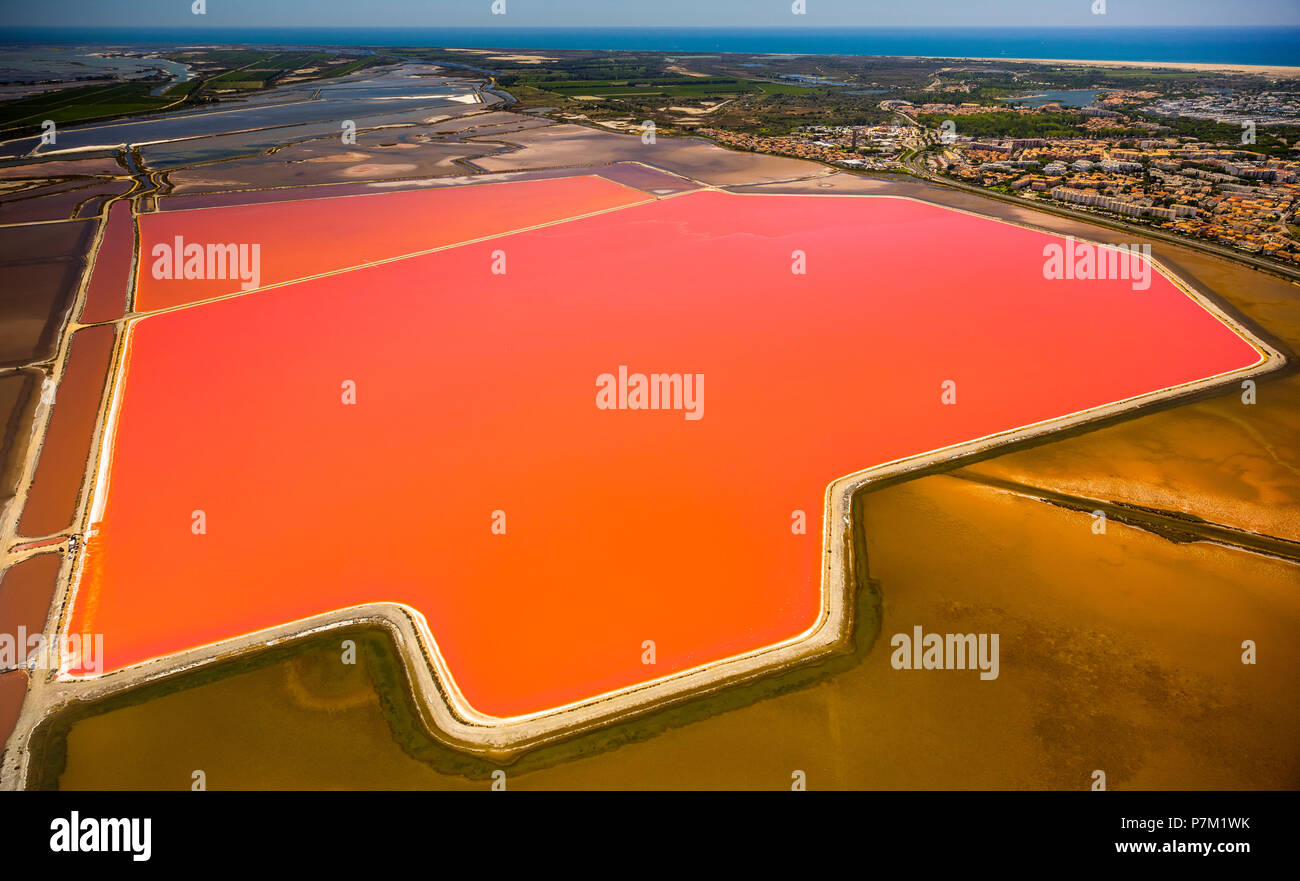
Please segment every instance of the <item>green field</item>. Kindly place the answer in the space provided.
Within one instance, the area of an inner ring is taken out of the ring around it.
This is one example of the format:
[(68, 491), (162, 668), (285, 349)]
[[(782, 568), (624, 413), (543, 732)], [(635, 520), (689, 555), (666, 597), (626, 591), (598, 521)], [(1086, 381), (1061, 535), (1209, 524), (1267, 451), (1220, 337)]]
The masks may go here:
[[(1031, 114), (999, 112), (964, 114), (953, 117), (958, 135), (979, 138), (1068, 138), (1143, 135), (1143, 131), (1120, 129), (1090, 130), (1082, 127), (1087, 118), (1075, 113), (1043, 111)], [(928, 128), (939, 128), (948, 117), (943, 114), (920, 114), (917, 118), (921, 125)]]
[(38, 128), (44, 120), (51, 120), (57, 123), (71, 123), (149, 111), (174, 103), (178, 98), (171, 96), (153, 96), (149, 94), (155, 83), (115, 83), (74, 87), (22, 98), (0, 104), (0, 130)]
[(383, 63), (381, 59), (375, 58), (368, 58), (364, 59), (360, 59), (337, 66), (321, 74), (322, 78), (329, 78), (341, 76), (351, 73), (368, 66), (372, 66), (376, 64)]
[(185, 97), (195, 90), (201, 83), (198, 78), (177, 83), (165, 90), (163, 94), (171, 98), (177, 99)]
[(284, 71), (277, 69), (263, 70), (241, 69), (214, 77), (206, 81), (205, 86), (215, 89), (238, 88), (261, 88), (274, 78), (281, 75)]

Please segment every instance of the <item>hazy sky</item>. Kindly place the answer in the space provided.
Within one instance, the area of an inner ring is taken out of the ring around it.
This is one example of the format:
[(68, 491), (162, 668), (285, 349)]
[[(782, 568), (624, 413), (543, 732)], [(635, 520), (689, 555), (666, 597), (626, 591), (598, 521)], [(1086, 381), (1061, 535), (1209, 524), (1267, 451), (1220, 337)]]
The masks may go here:
[(555, 27), (670, 27), (983, 26), (1300, 25), (1300, 0), (1105, 0), (1106, 15), (1093, 14), (1094, 0), (805, 0), (805, 15), (792, 15), (791, 0), (505, 0), (506, 15), (491, 14), (492, 0), (206, 0), (207, 15), (195, 16), (188, 0), (0, 0), (0, 26), (165, 26), (264, 27), (268, 26)]

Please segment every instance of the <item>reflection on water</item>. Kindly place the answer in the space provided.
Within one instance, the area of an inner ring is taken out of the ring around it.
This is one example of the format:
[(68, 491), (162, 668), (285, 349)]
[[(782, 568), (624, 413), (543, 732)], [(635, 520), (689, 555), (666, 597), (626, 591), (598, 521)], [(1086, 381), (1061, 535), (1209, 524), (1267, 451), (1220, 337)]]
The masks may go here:
[(1024, 96), (1020, 96), (1000, 99), (1012, 104), (1034, 108), (1049, 104), (1058, 104), (1062, 106), (1079, 107), (1090, 105), (1095, 101), (1098, 90), (1077, 90), (1047, 91)]
[(112, 77), (126, 79), (139, 79), (163, 72), (173, 79), (161, 88), (192, 78), (189, 65), (153, 55), (88, 50), (81, 47), (41, 46), (29, 48), (19, 45), (7, 45), (0, 66), (0, 79), (8, 83), (43, 83), (53, 80), (68, 81), (81, 79)]
[[(442, 109), (453, 112), (500, 100), (478, 96), (469, 80), (430, 76), (415, 77), (415, 72), (434, 69), (426, 65), (405, 65), (356, 83), (327, 84), (301, 83), (271, 90), (245, 101), (223, 102), (212, 108), (100, 124), (60, 128), (56, 149), (42, 149), (41, 154), (91, 148), (152, 143), (174, 139), (227, 134), (251, 129), (272, 128), (330, 121), (337, 132), (340, 120), (418, 110)], [(39, 146), (39, 136), (0, 143), (0, 156), (23, 156)]]
[[(394, 107), (378, 113), (348, 115), (345, 109), (331, 109), (336, 115), (324, 121), (289, 125), (287, 121), (293, 114), (285, 114), (286, 123), (276, 128), (146, 144), (140, 149), (150, 167), (161, 168), (247, 156), (283, 145), (315, 138), (329, 138), (328, 146), (343, 149), (339, 138), (343, 119), (349, 119), (356, 125), (358, 142), (364, 144), (381, 136), (388, 140), (395, 136), (390, 131), (375, 136), (366, 132), (368, 128), (382, 126), (416, 125), (427, 121), (431, 115), (428, 108), (402, 113), (393, 112), (399, 108)], [(225, 166), (216, 169), (216, 173), (225, 174)], [(275, 180), (263, 182), (275, 186)], [(361, 109), (375, 109), (364, 105)]]

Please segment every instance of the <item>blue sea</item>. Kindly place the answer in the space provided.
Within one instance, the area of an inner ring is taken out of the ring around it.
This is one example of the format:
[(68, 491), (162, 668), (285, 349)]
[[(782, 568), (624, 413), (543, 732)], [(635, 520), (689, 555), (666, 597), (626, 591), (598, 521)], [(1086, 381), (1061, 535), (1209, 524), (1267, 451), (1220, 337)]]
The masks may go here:
[(1071, 59), (1080, 60), (1193, 62), (1285, 66), (1300, 66), (1300, 27), (1191, 28), (1166, 27), (1128, 28), (1107, 26), (1074, 28), (777, 28), (755, 29), (690, 28), (272, 28), (235, 29), (218, 27), (89, 29), (85, 28), (0, 28), (0, 42), (118, 43), (140, 45), (213, 44), (368, 46), (443, 46), (514, 49), (589, 49), (650, 50), (686, 53), (756, 53)]

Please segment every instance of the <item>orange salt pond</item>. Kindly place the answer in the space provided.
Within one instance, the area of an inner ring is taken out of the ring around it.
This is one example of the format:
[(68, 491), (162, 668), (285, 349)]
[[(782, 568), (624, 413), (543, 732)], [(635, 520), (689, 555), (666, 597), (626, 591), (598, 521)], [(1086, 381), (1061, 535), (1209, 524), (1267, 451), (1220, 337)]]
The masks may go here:
[[(103, 634), (109, 671), (367, 602), (399, 602), (421, 615), (467, 704), (496, 718), (544, 711), (793, 639), (816, 623), (821, 603), (823, 502), (829, 482), (856, 471), (1259, 364), (1261, 351), (1160, 274), (1142, 291), (1129, 280), (1044, 279), (1044, 247), (1060, 238), (898, 197), (748, 196), (701, 190), (555, 225), (142, 318), (131, 323), (106, 464), (69, 627)], [(172, 235), (263, 243), (263, 283), (517, 228), (629, 202), (591, 177), (144, 216), (145, 243)], [(140, 309), (181, 304), (218, 292), (214, 283), (141, 281)], [(662, 392), (658, 409), (637, 409), (636, 374), (689, 374), (694, 404)], [(956, 404), (942, 402), (947, 381), (955, 383)], [(491, 272), (500, 251), (508, 271)]]
[(269, 285), (459, 243), (647, 200), (648, 195), (597, 176), (508, 184), (484, 184), (433, 191), (420, 190), (336, 197), (309, 201), (269, 202), (216, 209), (179, 210), (140, 216), (142, 244), (135, 311), (146, 312), (249, 289), (250, 273), (239, 273), (237, 260), (227, 260), (222, 277), (187, 278), (187, 248), (196, 247), (203, 251), (201, 263), (207, 276), (207, 246), (257, 245), (260, 257), (255, 286)]

